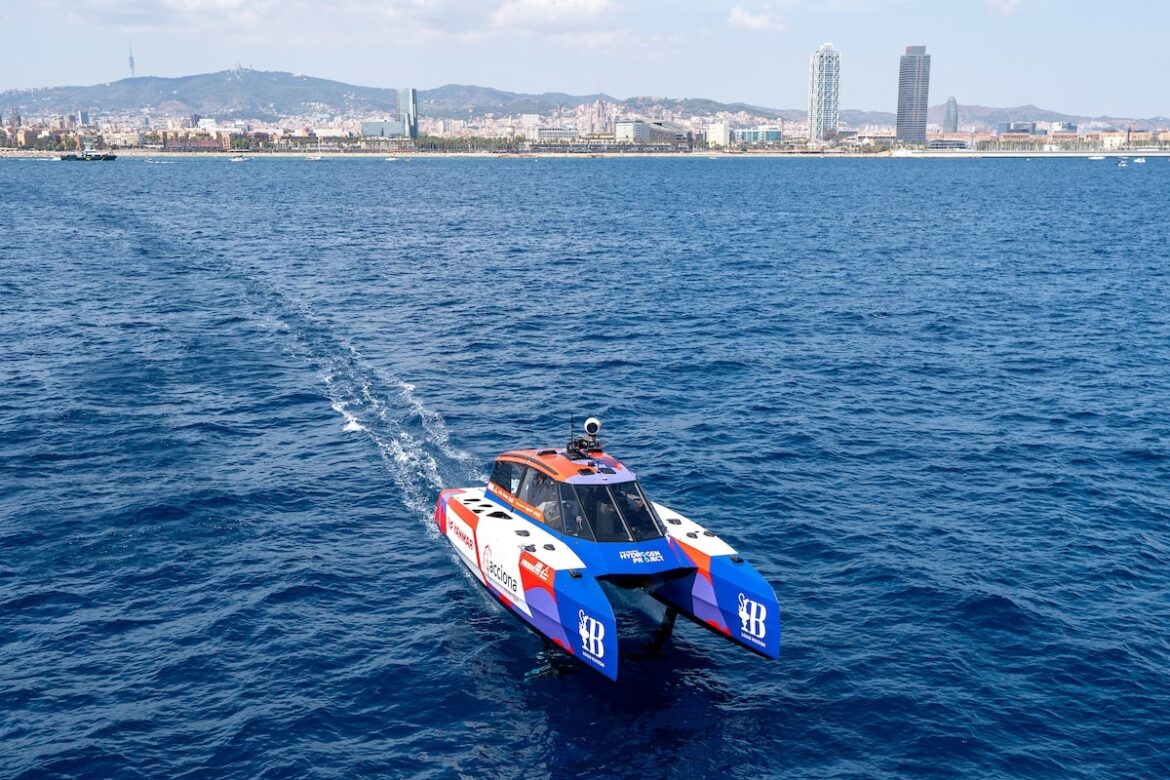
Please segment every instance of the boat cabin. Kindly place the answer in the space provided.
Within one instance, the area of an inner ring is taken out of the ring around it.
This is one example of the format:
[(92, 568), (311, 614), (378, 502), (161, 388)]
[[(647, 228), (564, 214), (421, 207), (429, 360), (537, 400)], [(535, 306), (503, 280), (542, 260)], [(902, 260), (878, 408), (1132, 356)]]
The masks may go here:
[(542, 450), (521, 450), (505, 453), (496, 460), (486, 491), (489, 497), (561, 534), (593, 542), (638, 542), (665, 537), (665, 529), (652, 504), (647, 498), (634, 473), (624, 467), (617, 459), (598, 450), (583, 453), (576, 451), (546, 449)]

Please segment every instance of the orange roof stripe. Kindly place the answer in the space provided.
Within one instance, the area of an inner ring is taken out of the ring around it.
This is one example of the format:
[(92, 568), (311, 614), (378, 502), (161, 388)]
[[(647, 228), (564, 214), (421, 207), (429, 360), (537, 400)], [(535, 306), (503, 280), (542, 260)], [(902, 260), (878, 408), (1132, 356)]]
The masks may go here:
[[(498, 460), (511, 461), (533, 466), (551, 476), (558, 481), (565, 481), (571, 477), (578, 476), (581, 469), (590, 468), (584, 463), (572, 461), (563, 452), (559, 450), (551, 454), (537, 455), (541, 452), (548, 452), (547, 448), (509, 451), (499, 456)], [(605, 454), (601, 454), (592, 459), (595, 463), (619, 470), (624, 468), (616, 458)]]

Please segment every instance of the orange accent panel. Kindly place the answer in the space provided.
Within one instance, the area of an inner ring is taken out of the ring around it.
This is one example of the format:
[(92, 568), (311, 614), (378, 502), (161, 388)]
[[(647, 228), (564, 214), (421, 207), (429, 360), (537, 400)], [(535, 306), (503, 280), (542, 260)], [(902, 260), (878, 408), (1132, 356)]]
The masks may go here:
[(670, 537), (673, 542), (677, 544), (696, 566), (699, 572), (710, 582), (712, 581), (710, 572), (711, 562), (711, 557), (703, 553), (681, 541), (676, 537)]
[(448, 506), (453, 508), (457, 516), (470, 527), (473, 531), (477, 530), (478, 521), (479, 519), (477, 515), (469, 509), (461, 504), (457, 501), (449, 501)]
[(555, 590), (554, 583), (556, 572), (553, 568), (541, 561), (537, 557), (525, 550), (521, 552), (519, 565), (522, 587), (526, 590), (537, 588), (543, 588), (555, 597)]
[[(539, 449), (510, 451), (501, 455), (497, 459), (532, 466), (562, 482), (573, 476), (577, 476), (581, 468), (588, 468), (582, 463), (572, 461), (561, 452), (552, 455), (540, 456), (536, 455)], [(625, 469), (618, 459), (608, 454), (602, 454), (590, 460), (618, 471)]]

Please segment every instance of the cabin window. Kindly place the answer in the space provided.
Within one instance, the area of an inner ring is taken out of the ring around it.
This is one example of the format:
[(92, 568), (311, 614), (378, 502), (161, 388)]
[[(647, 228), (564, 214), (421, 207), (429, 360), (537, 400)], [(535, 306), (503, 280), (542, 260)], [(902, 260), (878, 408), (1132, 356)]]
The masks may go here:
[(490, 481), (498, 486), (513, 496), (517, 495), (525, 467), (517, 463), (500, 460), (496, 462)]
[[(635, 542), (663, 537), (664, 532), (645, 496), (636, 481), (610, 485), (563, 485), (565, 493), (572, 491), (577, 510), (575, 515), (567, 511), (565, 516), (573, 521), (566, 524), (566, 533), (570, 533), (569, 527), (588, 528), (591, 534), (579, 533), (571, 534), (588, 538), (592, 536), (597, 542)], [(568, 502), (563, 499), (562, 506)]]
[(561, 531), (557, 483), (552, 477), (535, 468), (529, 467), (523, 480), (517, 496), (520, 500), (539, 510), (537, 518), (556, 530)]
[(664, 532), (643, 492), (636, 481), (612, 484), (610, 490), (630, 532), (635, 540), (662, 537)]
[(591, 527), (579, 502), (573, 486), (566, 484), (559, 484), (560, 501), (554, 511), (545, 513), (546, 523), (551, 527), (569, 536), (595, 541)]
[(517, 495), (519, 499), (535, 507), (540, 508), (544, 504), (556, 501), (556, 483), (551, 477), (535, 468), (529, 468)]

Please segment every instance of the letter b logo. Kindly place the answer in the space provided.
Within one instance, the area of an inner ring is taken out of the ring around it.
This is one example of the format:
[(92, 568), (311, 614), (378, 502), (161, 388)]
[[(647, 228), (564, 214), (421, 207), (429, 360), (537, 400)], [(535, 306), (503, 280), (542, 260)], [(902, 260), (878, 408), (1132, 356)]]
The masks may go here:
[(738, 615), (741, 621), (741, 632), (762, 640), (766, 634), (765, 622), (767, 611), (763, 604), (747, 598), (744, 594), (740, 593), (738, 599), (739, 604)]
[(579, 633), (584, 651), (599, 659), (604, 657), (604, 644), (605, 628), (604, 624), (580, 610), (579, 615)]

